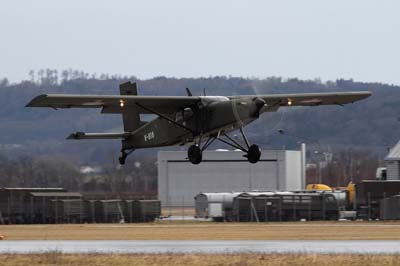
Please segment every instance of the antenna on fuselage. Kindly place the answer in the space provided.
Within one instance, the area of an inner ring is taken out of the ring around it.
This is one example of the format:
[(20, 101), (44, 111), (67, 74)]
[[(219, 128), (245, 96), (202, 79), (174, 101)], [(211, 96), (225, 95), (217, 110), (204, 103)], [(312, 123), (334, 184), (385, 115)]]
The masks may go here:
[(206, 90), (207, 89), (203, 88), (203, 95), (206, 96)]

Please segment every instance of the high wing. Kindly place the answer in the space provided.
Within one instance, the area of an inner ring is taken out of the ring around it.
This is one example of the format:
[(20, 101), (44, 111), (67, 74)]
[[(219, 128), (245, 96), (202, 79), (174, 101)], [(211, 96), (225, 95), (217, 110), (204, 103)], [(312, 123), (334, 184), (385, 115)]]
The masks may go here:
[(245, 100), (251, 98), (257, 97), (263, 99), (265, 102), (267, 109), (269, 108), (273, 109), (282, 106), (307, 106), (330, 105), (342, 105), (355, 102), (366, 98), (372, 95), (372, 93), (368, 91), (359, 91), (357, 92), (340, 92), (318, 93), (311, 93), (289, 94), (281, 94), (259, 95), (235, 96), (227, 97), (233, 100)]
[[(195, 104), (205, 97), (189, 96), (143, 96), (111, 95), (77, 95), (55, 94), (40, 95), (31, 100), (26, 106), (31, 107), (71, 108), (102, 108), (102, 113), (123, 113), (123, 108), (130, 107), (140, 108), (140, 113), (153, 113), (149, 109), (166, 114), (170, 114), (175, 112), (180, 109), (186, 108)], [(257, 97), (263, 99), (266, 105), (266, 109), (274, 110), (282, 106), (306, 106), (329, 105), (341, 105), (361, 100), (370, 96), (372, 93), (368, 91), (361, 91), (359, 92), (344, 92), (322, 93), (283, 94), (257, 95), (251, 95), (229, 96), (228, 99), (237, 101), (253, 99)]]
[[(58, 108), (102, 108), (103, 113), (123, 113), (123, 108), (130, 107), (140, 108), (140, 106), (144, 106), (158, 112), (167, 113), (172, 113), (178, 110), (195, 104), (200, 101), (200, 97), (190, 96), (138, 96), (116, 95), (79, 95), (57, 94), (47, 94), (43, 95), (40, 95), (31, 100), (26, 106), (29, 107), (49, 107), (57, 109)], [(140, 113), (149, 113), (146, 109), (141, 108)]]

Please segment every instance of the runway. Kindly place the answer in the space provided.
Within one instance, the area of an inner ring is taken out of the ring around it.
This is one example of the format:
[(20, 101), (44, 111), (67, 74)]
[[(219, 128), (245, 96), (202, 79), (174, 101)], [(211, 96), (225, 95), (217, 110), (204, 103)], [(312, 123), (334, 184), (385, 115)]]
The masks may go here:
[(366, 240), (362, 241), (358, 240), (310, 240), (306, 241), (302, 240), (273, 240), (269, 241), (259, 240), (229, 240), (225, 241), (213, 240), (197, 240), (193, 241), (177, 240), (116, 240), (112, 241), (84, 240), (77, 241), (73, 240), (49, 240), (9, 241), (5, 240), (0, 242), (0, 254), (7, 254), (42, 253), (55, 251), (70, 254), (80, 254), (93, 253), (108, 254), (112, 253), (123, 254), (161, 254), (165, 253), (184, 254), (205, 254), (254, 253), (298, 253), (333, 254), (400, 254), (400, 241), (380, 240)]

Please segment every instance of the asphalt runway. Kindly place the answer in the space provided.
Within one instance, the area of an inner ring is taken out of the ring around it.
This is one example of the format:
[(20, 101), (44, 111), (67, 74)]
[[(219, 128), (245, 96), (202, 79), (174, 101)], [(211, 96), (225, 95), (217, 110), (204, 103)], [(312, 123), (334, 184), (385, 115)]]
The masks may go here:
[(255, 253), (298, 253), (333, 254), (400, 254), (400, 241), (380, 240), (366, 240), (362, 241), (358, 240), (306, 240), (273, 240), (269, 241), (259, 240), (229, 240), (225, 241), (213, 240), (197, 240), (193, 241), (179, 240), (116, 240), (112, 241), (82, 240), (77, 241), (73, 240), (31, 240), (27, 241), (23, 240), (11, 241), (0, 241), (0, 253), (5, 254), (43, 253), (54, 251), (70, 254), (84, 254), (91, 253), (108, 254), (112, 253), (123, 254), (160, 254), (164, 253), (185, 254), (222, 254), (250, 252)]

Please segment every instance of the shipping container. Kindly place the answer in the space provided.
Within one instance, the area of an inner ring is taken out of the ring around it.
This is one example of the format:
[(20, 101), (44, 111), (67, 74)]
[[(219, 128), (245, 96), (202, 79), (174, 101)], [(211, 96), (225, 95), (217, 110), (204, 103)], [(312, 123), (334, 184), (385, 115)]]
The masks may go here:
[(358, 218), (367, 219), (378, 219), (380, 216), (380, 203), (382, 199), (390, 197), (396, 195), (400, 193), (400, 180), (364, 180), (356, 184), (356, 194), (355, 209), (357, 212)]
[(136, 222), (152, 222), (161, 215), (161, 202), (158, 200), (135, 200), (133, 203), (133, 216), (134, 214), (133, 221)]
[(383, 220), (399, 220), (400, 218), (400, 195), (396, 195), (394, 196), (385, 198), (380, 201), (380, 219)]
[(110, 200), (99, 200), (95, 201), (95, 221), (99, 223), (100, 222), (104, 223), (119, 222), (124, 219), (124, 216), (122, 206), (122, 201), (118, 199), (112, 199)]

